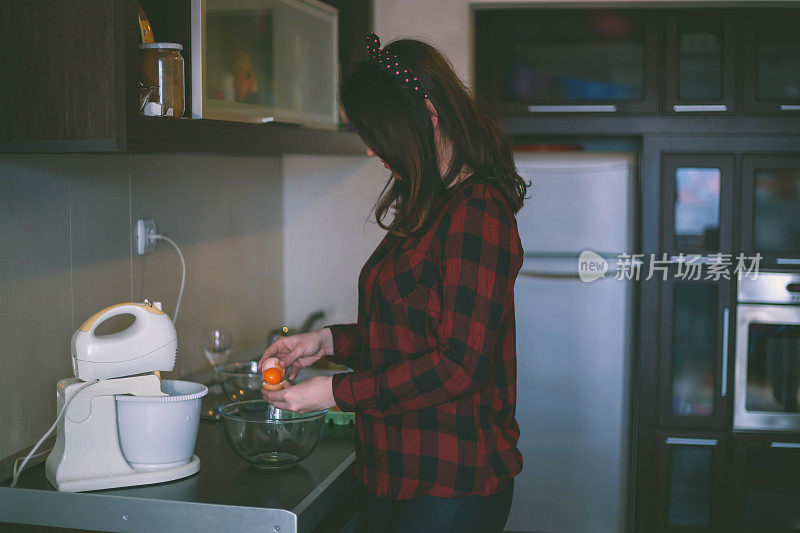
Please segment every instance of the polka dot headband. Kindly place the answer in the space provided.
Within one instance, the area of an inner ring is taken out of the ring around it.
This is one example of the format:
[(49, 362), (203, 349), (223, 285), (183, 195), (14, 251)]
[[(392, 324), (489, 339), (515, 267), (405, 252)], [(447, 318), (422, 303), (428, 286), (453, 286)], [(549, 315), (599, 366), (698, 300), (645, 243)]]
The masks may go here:
[(401, 63), (396, 54), (388, 52), (380, 49), (380, 41), (377, 35), (373, 32), (365, 36), (365, 44), (368, 55), (377, 65), (380, 69), (384, 70), (391, 75), (399, 79), (415, 94), (421, 95), (427, 99), (428, 97), (418, 79), (413, 72)]

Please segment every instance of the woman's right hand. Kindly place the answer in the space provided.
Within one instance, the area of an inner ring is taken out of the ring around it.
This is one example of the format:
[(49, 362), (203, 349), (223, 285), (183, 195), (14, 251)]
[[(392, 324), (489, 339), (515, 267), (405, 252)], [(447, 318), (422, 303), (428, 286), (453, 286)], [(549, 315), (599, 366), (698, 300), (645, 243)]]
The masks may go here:
[[(279, 338), (265, 351), (260, 360), (258, 366), (260, 371), (265, 360), (269, 358), (276, 358), (287, 371), (287, 379), (294, 379), (299, 369), (309, 366), (323, 357), (333, 354), (333, 341), (332, 334), (329, 328), (324, 328), (320, 330)], [(290, 371), (289, 367), (293, 367)]]

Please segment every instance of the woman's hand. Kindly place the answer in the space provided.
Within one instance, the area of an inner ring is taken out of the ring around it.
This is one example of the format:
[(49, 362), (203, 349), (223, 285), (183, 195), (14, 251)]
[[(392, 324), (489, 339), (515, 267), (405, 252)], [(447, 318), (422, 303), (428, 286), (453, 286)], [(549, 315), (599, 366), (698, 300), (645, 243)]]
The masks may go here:
[(262, 395), (265, 400), (277, 408), (302, 413), (325, 410), (336, 405), (333, 393), (331, 376), (318, 376), (295, 385), (286, 384), (284, 389), (276, 391), (262, 390)]
[(286, 379), (292, 379), (296, 376), (299, 369), (309, 366), (324, 356), (333, 354), (333, 343), (332, 334), (329, 328), (324, 328), (320, 330), (280, 338), (267, 348), (259, 362), (258, 367), (261, 371), (265, 360), (271, 357), (276, 358), (287, 372)]

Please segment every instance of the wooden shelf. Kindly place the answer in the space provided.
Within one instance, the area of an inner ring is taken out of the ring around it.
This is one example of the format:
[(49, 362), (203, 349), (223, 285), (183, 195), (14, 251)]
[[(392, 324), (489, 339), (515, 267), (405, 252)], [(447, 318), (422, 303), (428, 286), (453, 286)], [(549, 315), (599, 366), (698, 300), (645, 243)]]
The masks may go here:
[(254, 124), (202, 119), (174, 119), (155, 117), (134, 116), (128, 118), (126, 144), (123, 149), (128, 152), (204, 152), (273, 155), (286, 154), (321, 154), (364, 155), (366, 148), (358, 135), (354, 133), (310, 128), (276, 123), (268, 124)]
[[(266, 155), (295, 154), (323, 154), (336, 155), (365, 154), (365, 146), (356, 133), (313, 128), (283, 123), (258, 124), (204, 119), (146, 117), (138, 114), (139, 38), (134, 0), (123, 0), (125, 16), (122, 22), (124, 41), (125, 114), (126, 118), (124, 141), (119, 144), (119, 148), (128, 152), (203, 152)], [(159, 38), (184, 44), (186, 102), (187, 116), (191, 107), (191, 45), (189, 18), (189, 2), (165, 3), (159, 0), (142, 0), (143, 5)], [(369, 12), (370, 2), (362, 1), (357, 4)], [(351, 9), (349, 15), (355, 19)]]

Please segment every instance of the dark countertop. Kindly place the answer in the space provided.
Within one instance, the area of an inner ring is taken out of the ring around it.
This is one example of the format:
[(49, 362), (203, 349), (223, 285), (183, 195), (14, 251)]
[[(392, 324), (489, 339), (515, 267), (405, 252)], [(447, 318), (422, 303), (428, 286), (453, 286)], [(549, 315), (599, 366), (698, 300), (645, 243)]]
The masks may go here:
[(205, 420), (201, 422), (195, 454), (201, 458), (201, 470), (191, 477), (162, 484), (79, 493), (61, 493), (54, 490), (45, 479), (43, 461), (27, 470), (20, 478), (17, 488), (9, 488), (7, 478), (0, 489), (0, 522), (12, 522), (95, 530), (124, 531), (192, 529), (196, 530), (227, 529), (249, 530), (248, 525), (264, 531), (311, 531), (342, 497), (350, 493), (357, 483), (351, 469), (354, 459), (352, 427), (326, 424), (319, 446), (309, 457), (290, 469), (275, 472), (255, 469), (239, 458), (229, 446), (221, 423)]

